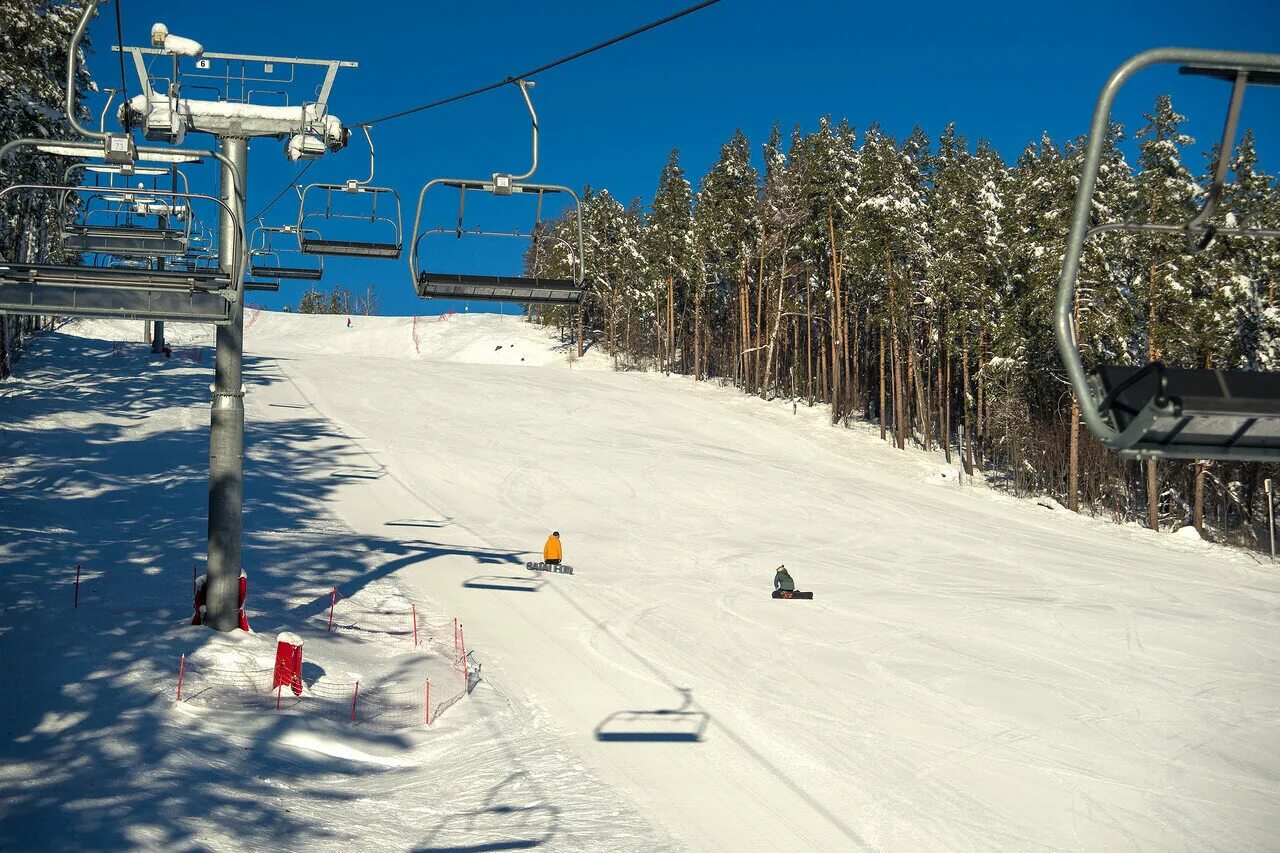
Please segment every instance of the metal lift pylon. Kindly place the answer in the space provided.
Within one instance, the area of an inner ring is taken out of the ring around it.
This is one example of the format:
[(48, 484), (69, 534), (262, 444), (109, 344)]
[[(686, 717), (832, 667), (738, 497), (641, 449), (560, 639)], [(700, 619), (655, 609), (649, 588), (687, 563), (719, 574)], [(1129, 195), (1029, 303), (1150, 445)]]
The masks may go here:
[[(226, 74), (190, 74), (240, 88), (239, 99), (224, 91), (215, 103), (181, 98), (178, 53), (163, 50), (164, 39), (152, 28), (152, 48), (112, 47), (132, 56), (144, 94), (122, 108), (127, 116), (136, 116), (146, 138), (178, 145), (188, 132), (208, 133), (218, 139), (218, 152), (194, 152), (221, 162), (219, 265), (221, 272), (234, 278), (238, 294), (231, 307), (231, 317), (216, 327), (215, 377), (211, 407), (206, 624), (222, 632), (238, 627), (242, 540), (244, 410), (243, 405), (243, 280), (248, 248), (244, 237), (248, 139), (258, 137), (288, 138), (286, 149), (291, 158), (314, 158), (345, 146), (348, 133), (327, 110), (327, 99), (338, 68), (358, 66), (353, 62), (213, 53), (202, 53), (203, 59), (226, 62)], [(76, 121), (75, 76), (80, 43), (90, 21), (105, 0), (89, 0), (71, 40), (68, 62), (67, 112), (74, 131), (91, 143), (74, 142), (57, 152), (57, 144), (43, 145), (47, 152), (84, 156), (104, 156), (108, 163), (133, 162), (139, 153), (150, 155), (158, 149), (136, 147), (131, 133), (117, 134), (87, 130)], [(318, 97), (296, 108), (236, 109), (241, 104), (248, 106), (255, 84), (276, 65), (289, 67), (291, 80), (296, 66), (322, 66), (326, 72)], [(164, 98), (157, 97), (143, 55), (171, 55), (173, 70)], [(214, 105), (212, 111), (191, 108)], [(203, 60), (196, 69), (209, 67)]]

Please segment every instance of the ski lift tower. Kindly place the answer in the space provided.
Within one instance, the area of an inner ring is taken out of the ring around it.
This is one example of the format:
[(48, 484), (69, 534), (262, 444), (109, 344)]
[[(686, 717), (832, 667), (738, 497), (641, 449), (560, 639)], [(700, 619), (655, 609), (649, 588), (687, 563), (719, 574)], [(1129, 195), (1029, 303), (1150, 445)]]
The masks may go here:
[[(236, 264), (231, 249), (246, 218), (247, 141), (267, 136), (284, 142), (284, 154), (291, 160), (314, 159), (346, 147), (350, 132), (328, 110), (328, 99), (338, 69), (358, 67), (356, 62), (205, 52), (199, 43), (171, 34), (162, 23), (151, 28), (151, 47), (112, 47), (131, 58), (143, 91), (121, 107), (120, 116), (127, 128), (140, 128), (147, 140), (177, 145), (191, 132), (216, 136), (222, 157), (220, 195), (225, 204), (220, 216), (219, 263), (228, 272)], [(241, 573), (244, 422), (242, 371), (243, 339), (243, 300), (233, 305), (231, 322), (217, 327), (215, 369), (211, 408), (206, 624), (222, 632), (238, 627), (239, 579)], [(323, 80), (308, 99), (290, 101), (290, 90), (309, 69), (323, 69)], [(89, 15), (103, 0), (91, 0)]]

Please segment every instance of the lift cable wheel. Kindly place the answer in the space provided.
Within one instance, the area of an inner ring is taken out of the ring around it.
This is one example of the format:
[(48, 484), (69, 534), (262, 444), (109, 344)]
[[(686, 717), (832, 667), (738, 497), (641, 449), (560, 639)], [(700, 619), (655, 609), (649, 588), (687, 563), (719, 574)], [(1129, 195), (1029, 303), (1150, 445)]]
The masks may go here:
[[(517, 83), (531, 119), (532, 129), (532, 160), (530, 168), (523, 174), (496, 173), (489, 179), (436, 178), (428, 182), (420, 192), (416, 209), (408, 265), (414, 287), (420, 297), (489, 301), (505, 301), (533, 304), (576, 305), (582, 301), (584, 243), (580, 200), (575, 192), (567, 186), (527, 182), (538, 167), (539, 129), (538, 119), (528, 92), (534, 83), (520, 79)], [(550, 236), (543, 233), (541, 217), (544, 196), (564, 193), (573, 199), (577, 238), (575, 256), (572, 244), (568, 244), (574, 267), (572, 279), (451, 273), (419, 269), (420, 243), (428, 235), (451, 234), (459, 238), (466, 236), (502, 236), (536, 240)], [(465, 200), (467, 191), (484, 191), (501, 198), (525, 193), (536, 195), (537, 203), (534, 226), (529, 232), (496, 232), (479, 229), (469, 230), (464, 227)], [(422, 219), (426, 198), (430, 190), (437, 186), (457, 189), (459, 202), (457, 224), (452, 228), (441, 226), (422, 228)]]
[[(393, 188), (374, 186), (375, 153), (368, 127), (361, 128), (368, 144), (370, 159), (368, 179), (360, 180), (352, 179), (340, 184), (316, 183), (307, 185), (301, 192), (297, 230), (300, 251), (309, 254), (398, 260), (402, 250), (402, 218), (400, 197)], [(368, 223), (384, 240), (337, 239), (333, 232), (333, 222), (341, 228), (355, 221)], [(351, 198), (367, 202), (369, 212), (356, 214), (346, 209), (335, 209), (335, 197), (340, 203)], [(324, 195), (324, 209), (307, 209), (307, 194)], [(379, 212), (379, 201), (383, 202), (383, 212)], [(390, 204), (394, 206), (394, 212), (387, 209)]]
[[(1094, 113), (1066, 248), (1055, 309), (1055, 338), (1085, 424), (1100, 441), (1128, 459), (1172, 458), (1262, 461), (1280, 459), (1280, 372), (1174, 368), (1157, 361), (1143, 366), (1100, 366), (1086, 373), (1073, 324), (1076, 284), (1086, 239), (1113, 231), (1184, 236), (1190, 253), (1203, 250), (1216, 238), (1280, 239), (1280, 229), (1215, 225), (1210, 222), (1221, 200), (1234, 146), (1245, 88), (1249, 85), (1280, 85), (1280, 54), (1171, 48), (1161, 48), (1138, 54), (1114, 71), (1101, 92)], [(1232, 90), (1212, 181), (1203, 207), (1186, 223), (1109, 222), (1089, 227), (1092, 200), (1114, 100), (1122, 85), (1139, 71), (1156, 64), (1179, 64), (1181, 73), (1230, 80)]]

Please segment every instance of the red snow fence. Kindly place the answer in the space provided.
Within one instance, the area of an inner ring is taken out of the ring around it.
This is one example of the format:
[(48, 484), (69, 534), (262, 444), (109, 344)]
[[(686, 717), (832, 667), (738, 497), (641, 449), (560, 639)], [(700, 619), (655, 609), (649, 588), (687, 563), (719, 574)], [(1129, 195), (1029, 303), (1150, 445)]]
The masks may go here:
[(183, 655), (177, 665), (177, 687), (174, 700), (192, 705), (255, 713), (287, 712), (342, 722), (373, 729), (390, 731), (429, 726), (479, 682), (480, 666), (472, 654), (456, 656), (449, 664), (459, 675), (452, 687), (437, 680), (434, 687), (430, 678), (410, 683), (401, 681), (381, 684), (352, 672), (333, 678), (326, 674), (309, 682), (303, 676), (301, 639), (286, 632), (277, 636), (276, 667), (266, 668), (224, 663), (213, 665), (199, 664)]
[(424, 318), (414, 315), (412, 327), (412, 337), (415, 348), (415, 353), (420, 353), (420, 348), (419, 325), (429, 323), (439, 323), (448, 321), (457, 312), (452, 309), (443, 314)]
[(197, 593), (197, 574), (194, 565), (190, 579), (159, 567), (115, 566), (109, 570), (99, 570), (77, 563), (73, 568), (67, 570), (67, 583), (72, 589), (66, 594), (73, 609), (121, 613), (165, 610), (169, 609), (190, 611)]
[(324, 612), (313, 618), (312, 622), (329, 632), (344, 633), (369, 636), (376, 635), (399, 638), (416, 648), (423, 641), (419, 638), (427, 626), (421, 621), (415, 604), (399, 597), (384, 599), (378, 601), (348, 598), (335, 585), (328, 594), (328, 606)]

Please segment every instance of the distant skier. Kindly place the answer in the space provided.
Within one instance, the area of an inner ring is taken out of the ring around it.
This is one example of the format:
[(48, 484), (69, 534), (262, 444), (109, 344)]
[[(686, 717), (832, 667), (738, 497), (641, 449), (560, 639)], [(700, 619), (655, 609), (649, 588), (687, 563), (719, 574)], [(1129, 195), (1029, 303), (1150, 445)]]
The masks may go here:
[(551, 565), (560, 565), (562, 561), (562, 545), (560, 540), (558, 531), (554, 531), (548, 538), (544, 546), (543, 553), (544, 563)]
[(346, 325), (348, 329), (352, 327), (352, 322), (350, 317), (348, 317), (346, 321)]

